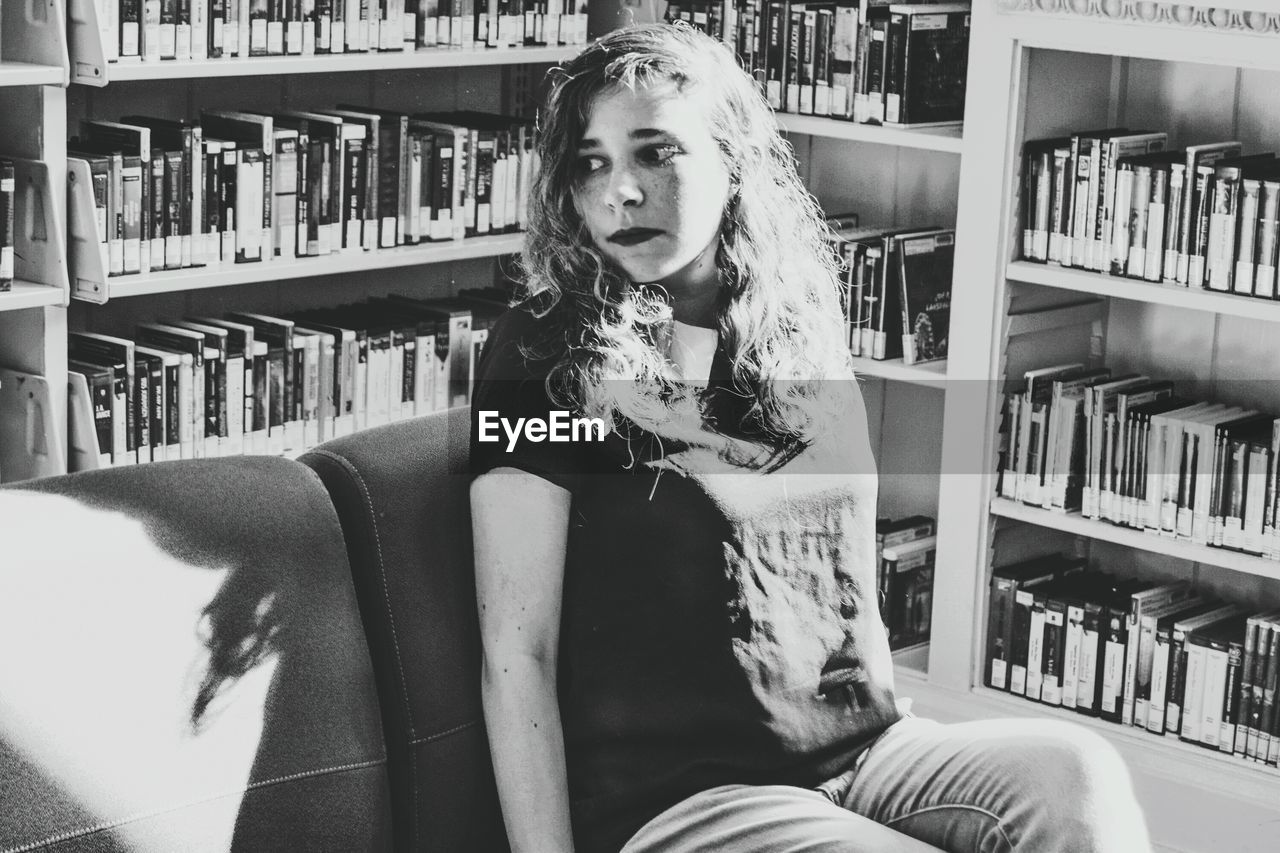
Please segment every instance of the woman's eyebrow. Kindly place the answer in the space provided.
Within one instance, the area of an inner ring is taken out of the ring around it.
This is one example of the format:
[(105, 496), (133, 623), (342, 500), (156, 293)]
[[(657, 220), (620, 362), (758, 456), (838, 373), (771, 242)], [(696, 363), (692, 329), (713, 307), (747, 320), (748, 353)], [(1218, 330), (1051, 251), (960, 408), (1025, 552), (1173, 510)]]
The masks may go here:
[[(678, 139), (678, 135), (670, 130), (658, 128), (637, 128), (629, 132), (629, 138), (637, 140), (644, 140), (662, 137)], [(600, 140), (588, 137), (581, 140), (578, 149), (582, 151), (601, 147)]]

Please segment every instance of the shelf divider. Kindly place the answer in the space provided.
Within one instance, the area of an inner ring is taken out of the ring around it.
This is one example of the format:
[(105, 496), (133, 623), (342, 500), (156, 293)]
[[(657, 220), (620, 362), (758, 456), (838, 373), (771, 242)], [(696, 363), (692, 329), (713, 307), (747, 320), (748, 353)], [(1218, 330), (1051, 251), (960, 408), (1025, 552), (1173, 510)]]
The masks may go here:
[(69, 78), (68, 68), (69, 64), (62, 0), (5, 0), (0, 15), (0, 55), (6, 59), (0, 66), (0, 85), (67, 85)]
[(60, 303), (65, 305), (68, 300), (68, 280), (64, 236), (54, 200), (50, 169), (46, 163), (28, 158), (12, 157), (15, 168), (16, 204), (15, 211), (15, 270), (16, 278), (57, 289), (61, 296)]

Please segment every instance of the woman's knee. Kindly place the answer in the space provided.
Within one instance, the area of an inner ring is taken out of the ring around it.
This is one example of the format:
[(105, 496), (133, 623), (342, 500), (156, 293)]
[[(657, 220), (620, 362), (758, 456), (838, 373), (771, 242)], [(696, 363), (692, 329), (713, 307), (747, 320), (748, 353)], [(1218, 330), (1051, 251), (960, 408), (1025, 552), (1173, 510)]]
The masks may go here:
[(1072, 838), (1070, 849), (1084, 851), (1123, 850), (1141, 851), (1149, 848), (1144, 820), (1134, 794), (1128, 769), (1118, 751), (1103, 737), (1076, 723), (1054, 721), (1040, 723), (1016, 740), (1024, 753), (1016, 758), (1020, 769), (1011, 791), (1023, 801), (1024, 827), (1032, 834), (1042, 833), (1061, 839)]
[(1078, 724), (1062, 721), (1044, 721), (1037, 726), (1038, 731), (1026, 740), (1027, 760), (1038, 769), (1036, 785), (1060, 796), (1069, 792), (1077, 792), (1083, 796), (1102, 787), (1122, 782), (1128, 787), (1128, 771), (1119, 753), (1104, 737)]

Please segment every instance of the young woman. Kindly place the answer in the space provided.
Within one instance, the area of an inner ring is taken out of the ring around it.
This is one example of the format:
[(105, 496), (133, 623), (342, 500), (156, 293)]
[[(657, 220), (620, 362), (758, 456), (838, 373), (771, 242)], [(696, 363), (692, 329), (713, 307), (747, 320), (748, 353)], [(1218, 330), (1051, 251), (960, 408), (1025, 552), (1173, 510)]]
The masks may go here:
[[(724, 46), (687, 28), (652, 25), (612, 32), (556, 73), (542, 120), (540, 174), (533, 187), (524, 262), (529, 298), (492, 331), (474, 398), (472, 504), (486, 721), (506, 829), (514, 851), (595, 853), (709, 851), (1142, 851), (1149, 847), (1123, 764), (1100, 738), (1070, 724), (1007, 721), (946, 726), (904, 714), (895, 697), (891, 657), (875, 599), (874, 532), (877, 483), (863, 408), (843, 341), (834, 260), (824, 241), (821, 214), (795, 174), (792, 155), (763, 99)], [(536, 441), (556, 411), (605, 422), (604, 441)], [(479, 426), (500, 420), (521, 432), (513, 440), (479, 441)]]

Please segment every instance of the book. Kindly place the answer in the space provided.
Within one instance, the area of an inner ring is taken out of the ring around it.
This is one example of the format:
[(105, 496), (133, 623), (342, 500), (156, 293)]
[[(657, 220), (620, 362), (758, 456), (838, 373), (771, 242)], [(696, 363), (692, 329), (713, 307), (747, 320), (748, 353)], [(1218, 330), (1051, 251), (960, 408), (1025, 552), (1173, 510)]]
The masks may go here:
[(112, 454), (112, 465), (137, 464), (138, 412), (136, 394), (136, 355), (134, 341), (120, 337), (88, 332), (70, 332), (68, 336), (68, 354), (71, 359), (102, 365), (111, 365), (115, 372)]
[(1022, 165), (1023, 204), (1022, 257), (1026, 260), (1044, 263), (1056, 258), (1056, 252), (1052, 257), (1050, 251), (1051, 233), (1057, 237), (1055, 225), (1055, 207), (1060, 204), (1061, 183), (1055, 181), (1055, 159), (1059, 150), (1065, 150), (1071, 141), (1066, 136), (1057, 138), (1030, 140), (1024, 143)]
[(918, 234), (902, 238), (898, 245), (898, 283), (900, 287), (903, 361), (908, 365), (946, 359), (948, 350), (951, 294), (954, 259), (954, 230), (941, 230), (930, 234)]
[(898, 649), (929, 641), (932, 606), (932, 588), (936, 551), (936, 537), (930, 536), (883, 549), (881, 557), (881, 572), (888, 580), (888, 622), (890, 649)]
[(15, 220), (16, 198), (15, 167), (12, 160), (0, 158), (0, 292), (11, 290), (15, 275), (15, 259), (16, 231)]
[(1146, 694), (1146, 730), (1154, 734), (1161, 735), (1165, 734), (1167, 704), (1174, 699), (1172, 681), (1175, 672), (1172, 650), (1172, 636), (1175, 625), (1224, 607), (1220, 602), (1206, 598), (1200, 600), (1192, 599), (1181, 602), (1170, 611), (1155, 618), (1155, 628), (1151, 648), (1151, 672), (1149, 689)]
[[(1225, 158), (1239, 156), (1242, 151), (1242, 144), (1236, 140), (1187, 146), (1185, 164), (1185, 184), (1180, 214), (1181, 219), (1177, 252), (1176, 283), (1186, 286), (1192, 280), (1191, 259), (1195, 251), (1192, 231), (1196, 226), (1206, 192), (1210, 187), (1206, 179), (1201, 181), (1201, 169)], [(1213, 174), (1211, 167), (1207, 174)], [(1201, 286), (1198, 280), (1195, 286)]]
[[(1195, 712), (1197, 735), (1198, 740), (1199, 715), (1202, 710), (1202, 674), (1198, 670), (1196, 686), (1189, 691), (1189, 652), (1185, 644), (1188, 636), (1206, 627), (1242, 615), (1243, 609), (1236, 605), (1223, 605), (1208, 612), (1183, 620), (1176, 621), (1171, 628), (1169, 653), (1170, 665), (1165, 720), (1165, 732), (1180, 736), (1184, 726), (1184, 719), (1192, 714), (1188, 703), (1194, 695), (1197, 705)], [(1198, 666), (1203, 665), (1203, 656), (1198, 659)]]
[(886, 71), (884, 83), (884, 123), (908, 126), (938, 125), (962, 121), (964, 115), (971, 15), (969, 2), (920, 5), (895, 4), (889, 7), (889, 19), (886, 31)]
[(89, 462), (75, 470), (111, 467), (117, 444), (114, 419), (117, 411), (123, 411), (117, 403), (117, 394), (122, 397), (124, 392), (123, 385), (117, 385), (116, 371), (111, 365), (94, 361), (85, 361), (72, 358), (67, 361), (67, 370), (83, 378), (87, 400), (69, 402), (69, 418), (75, 420), (77, 410), (88, 418), (94, 441), (93, 446), (86, 449), (91, 458)]
[(204, 458), (216, 443), (217, 432), (213, 433), (214, 442), (207, 441), (210, 416), (217, 413), (216, 387), (210, 406), (209, 369), (205, 364), (208, 353), (203, 332), (162, 323), (138, 324), (134, 331), (136, 339), (156, 349), (167, 350), (184, 354), (179, 369), (179, 457), (184, 459), (193, 458)]
[(881, 619), (885, 625), (889, 626), (889, 607), (891, 592), (890, 586), (892, 579), (884, 570), (883, 555), (885, 549), (891, 549), (935, 535), (935, 522), (932, 517), (921, 515), (912, 515), (895, 519), (877, 519), (875, 538), (876, 546), (875, 555), (877, 600)]

